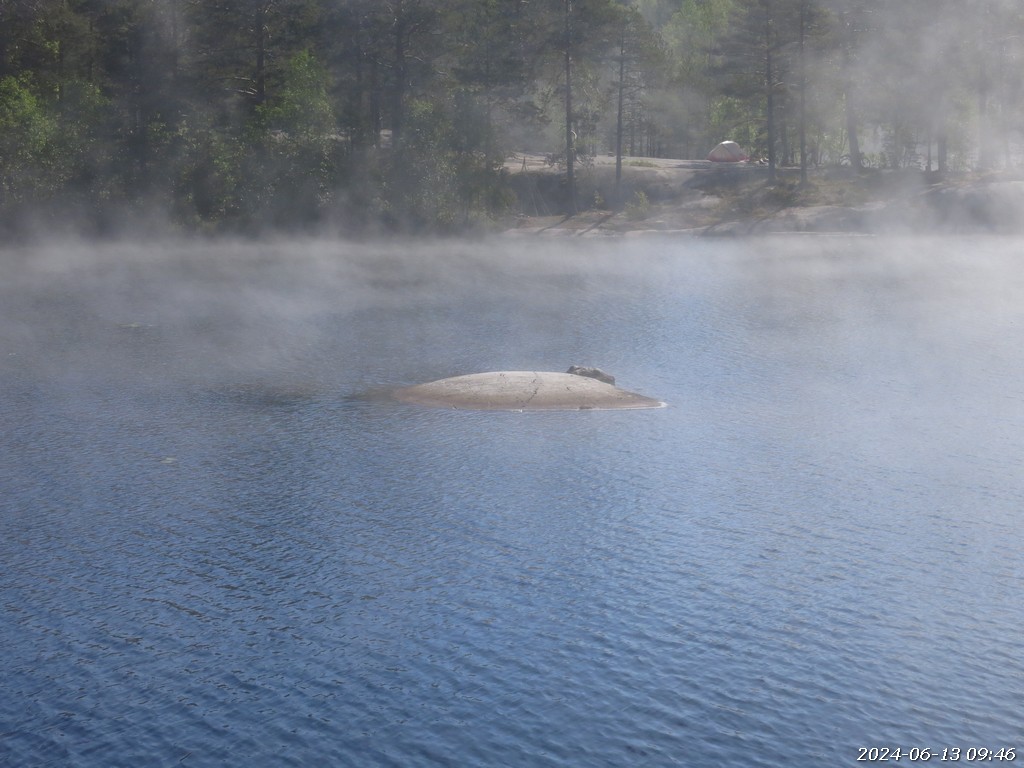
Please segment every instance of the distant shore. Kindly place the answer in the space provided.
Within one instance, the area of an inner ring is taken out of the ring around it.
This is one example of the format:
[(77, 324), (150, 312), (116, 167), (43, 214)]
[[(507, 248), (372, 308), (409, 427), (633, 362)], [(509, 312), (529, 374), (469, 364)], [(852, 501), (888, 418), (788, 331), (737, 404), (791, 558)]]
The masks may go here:
[(506, 164), (519, 198), (520, 214), (503, 226), (505, 236), (605, 237), (655, 235), (713, 237), (776, 234), (913, 234), (931, 232), (1016, 234), (1024, 231), (1024, 179), (1017, 174), (938, 174), (915, 170), (864, 170), (857, 174), (848, 168), (818, 168), (808, 171), (808, 183), (801, 186), (799, 168), (777, 168), (775, 184), (768, 184), (768, 168), (752, 163), (720, 164), (703, 161), (624, 157), (621, 180), (616, 190), (614, 158), (600, 157), (581, 167), (578, 173), (578, 198), (589, 204), (572, 216), (559, 211), (562, 169), (538, 155), (515, 155)]

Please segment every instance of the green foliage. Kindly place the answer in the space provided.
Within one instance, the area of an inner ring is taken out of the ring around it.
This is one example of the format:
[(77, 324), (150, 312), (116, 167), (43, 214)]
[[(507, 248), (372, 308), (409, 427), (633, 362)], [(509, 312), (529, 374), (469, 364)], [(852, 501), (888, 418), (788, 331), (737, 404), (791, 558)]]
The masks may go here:
[(252, 138), (252, 144), (262, 149), (260, 166), (251, 168), (248, 175), (260, 178), (261, 194), (267, 195), (271, 216), (283, 224), (289, 221), (315, 222), (329, 204), (335, 180), (334, 147), (336, 143), (336, 120), (328, 94), (330, 86), (328, 73), (309, 50), (305, 50), (295, 55), (285, 66), (280, 86), (265, 105), (258, 106), (256, 123), (262, 130)]
[(53, 142), (57, 132), (56, 120), (46, 110), (42, 101), (33, 91), (31, 80), (26, 74), (19, 78), (9, 76), (0, 80), (0, 192), (3, 202), (25, 202), (54, 192), (54, 165)]
[(1024, 53), (1024, 13), (1014, 3), (958, 3), (953, 0), (846, 0), (840, 3), (817, 0), (401, 0), (218, 0), (214, 2), (115, 0), (21, 0), (0, 4), (0, 225), (30, 208), (155, 209), (190, 229), (253, 231), (264, 226), (305, 227), (381, 219), (388, 225), (420, 230), (457, 229), (504, 212), (512, 186), (502, 163), (515, 150), (559, 157), (568, 178), (567, 143), (574, 143), (573, 166), (598, 153), (702, 158), (717, 141), (731, 137), (757, 156), (772, 153), (781, 162), (798, 156), (797, 137), (803, 128), (811, 158), (824, 163), (846, 163), (856, 145), (868, 164), (898, 169), (942, 162), (948, 171), (1010, 165), (1023, 149), (1015, 127), (1024, 121), (1024, 90), (1014, 72)]
[(0, 134), (3, 140), (3, 156), (5, 164), (12, 165), (20, 163), (31, 164), (44, 149), (52, 137), (55, 127), (53, 122), (44, 112), (40, 101), (33, 92), (28, 75), (17, 78), (9, 76), (0, 81)]
[(401, 150), (393, 156), (382, 199), (391, 225), (402, 229), (447, 231), (478, 221), (488, 213), (498, 211), (508, 204), (511, 195), (503, 188), (503, 175), (495, 163), (489, 161), (485, 149), (486, 131), (467, 117), (471, 111), (455, 109), (459, 101), (449, 103), (417, 100), (410, 103), (406, 135)]
[(243, 142), (209, 126), (197, 127), (182, 133), (184, 151), (174, 184), (174, 212), (177, 219), (193, 228), (206, 231), (222, 227), (237, 227), (247, 215), (241, 193), (244, 189), (242, 164), (245, 153)]
[(405, 182), (395, 199), (400, 206), (400, 214), (413, 228), (451, 229), (458, 219), (459, 207), (455, 152), (450, 149), (450, 137), (453, 129), (448, 115), (436, 104), (421, 100), (412, 102), (409, 115), (408, 143), (403, 153), (396, 157), (397, 164), (395, 176)]
[(641, 220), (647, 218), (650, 213), (650, 202), (645, 192), (641, 190), (634, 191), (633, 199), (625, 205), (625, 213), (626, 217), (632, 220)]
[(282, 83), (276, 94), (268, 102), (257, 107), (258, 113), (269, 130), (283, 132), (292, 141), (306, 145), (323, 144), (336, 130), (336, 122), (329, 94), (330, 85), (328, 72), (319, 62), (311, 51), (307, 49), (298, 53), (289, 60), (284, 70)]
[(58, 129), (53, 142), (54, 154), (63, 186), (78, 196), (105, 198), (111, 194), (110, 182), (105, 173), (112, 160), (111, 146), (108, 140), (110, 100), (106, 98), (95, 84), (73, 79), (63, 85), (61, 99), (56, 105)]
[(749, 98), (745, 99), (734, 96), (721, 96), (713, 99), (710, 104), (708, 125), (710, 130), (709, 136), (717, 139), (708, 138), (705, 143), (713, 147), (720, 140), (734, 140), (754, 158), (764, 157), (766, 143), (763, 99)]

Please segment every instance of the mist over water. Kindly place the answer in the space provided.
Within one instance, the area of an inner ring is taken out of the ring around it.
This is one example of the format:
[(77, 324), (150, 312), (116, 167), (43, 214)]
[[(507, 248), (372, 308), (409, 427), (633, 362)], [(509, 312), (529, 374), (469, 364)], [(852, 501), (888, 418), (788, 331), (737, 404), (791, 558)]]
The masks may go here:
[[(1020, 639), (1024, 484), (1024, 281), (1016, 239), (814, 238), (729, 241), (342, 243), (316, 240), (249, 244), (129, 244), (8, 249), (0, 267), (0, 641), (7, 659), (0, 680), (0, 763), (15, 765), (720, 765), (853, 764), (859, 747), (1019, 747), (1024, 645)], [(504, 369), (563, 370), (572, 363), (601, 366), (625, 388), (669, 402), (666, 409), (626, 412), (482, 413), (423, 409), (363, 395), (455, 374)]]

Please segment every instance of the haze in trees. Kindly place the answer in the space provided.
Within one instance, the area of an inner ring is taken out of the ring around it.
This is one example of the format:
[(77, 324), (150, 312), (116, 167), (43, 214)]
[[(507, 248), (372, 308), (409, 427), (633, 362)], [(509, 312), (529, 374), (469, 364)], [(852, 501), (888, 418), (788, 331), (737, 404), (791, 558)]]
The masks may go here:
[(515, 205), (507, 164), (517, 151), (543, 153), (562, 173), (564, 211), (591, 204), (576, 194), (576, 176), (594, 154), (622, 157), (702, 157), (721, 139), (734, 139), (770, 167), (799, 166), (834, 165), (951, 171), (1007, 168), (1020, 162), (1024, 9), (1009, 0), (633, 0), (218, 0), (202, 4), (184, 0), (13, 0), (0, 5), (0, 220), (9, 231), (34, 218), (41, 227), (73, 220), (102, 232), (127, 214), (154, 212), (186, 231), (253, 232), (267, 227), (462, 231)]

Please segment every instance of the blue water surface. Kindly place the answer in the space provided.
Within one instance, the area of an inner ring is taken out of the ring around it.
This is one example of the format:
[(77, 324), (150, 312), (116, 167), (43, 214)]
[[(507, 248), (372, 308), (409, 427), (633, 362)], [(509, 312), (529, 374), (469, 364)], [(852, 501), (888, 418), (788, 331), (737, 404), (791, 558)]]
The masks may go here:
[[(0, 766), (733, 766), (854, 765), (861, 747), (1022, 749), (1024, 685), (1024, 273), (1015, 241), (806, 238), (727, 242), (644, 240), (357, 245), (333, 242), (37, 248), (0, 252), (0, 648)], [(604, 367), (626, 388), (669, 402), (664, 410), (519, 413), (434, 410), (387, 401), (383, 390), (450, 375), (498, 369), (562, 370), (572, 363)]]

